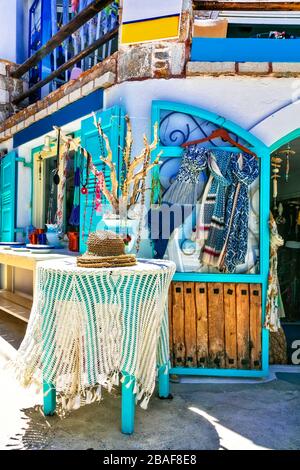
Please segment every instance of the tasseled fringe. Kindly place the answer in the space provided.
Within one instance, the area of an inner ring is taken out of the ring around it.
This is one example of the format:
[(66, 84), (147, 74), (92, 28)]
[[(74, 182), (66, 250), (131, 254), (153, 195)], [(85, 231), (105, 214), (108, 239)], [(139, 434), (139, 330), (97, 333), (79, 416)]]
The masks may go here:
[(140, 405), (142, 409), (146, 410), (148, 407), (148, 406), (150, 399), (151, 396), (147, 394), (144, 399)]
[(132, 384), (134, 380), (132, 377), (125, 386), (128, 390)]
[(114, 385), (118, 386), (119, 384), (119, 372), (117, 371), (115, 371), (113, 375), (111, 380), (113, 385)]

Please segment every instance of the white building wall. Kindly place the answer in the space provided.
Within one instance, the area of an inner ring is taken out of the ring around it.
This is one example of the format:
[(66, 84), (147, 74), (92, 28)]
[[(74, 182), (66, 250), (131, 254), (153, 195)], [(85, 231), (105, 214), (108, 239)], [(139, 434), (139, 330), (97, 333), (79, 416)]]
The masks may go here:
[(124, 107), (131, 119), (137, 148), (141, 147), (143, 132), (150, 136), (151, 130), (151, 109), (153, 100), (166, 100), (199, 107), (229, 119), (245, 129), (250, 131), (269, 147), (283, 136), (300, 126), (300, 112), (298, 85), (300, 91), (300, 81), (294, 78), (256, 77), (236, 77), (226, 76), (220, 77), (202, 76), (183, 79), (157, 80), (149, 80), (137, 82), (127, 82), (105, 90), (105, 109), (117, 104)]
[(0, 59), (8, 60), (17, 63), (22, 63), (27, 58), (28, 48), (28, 16), (29, 0), (0, 0), (1, 23), (0, 46)]

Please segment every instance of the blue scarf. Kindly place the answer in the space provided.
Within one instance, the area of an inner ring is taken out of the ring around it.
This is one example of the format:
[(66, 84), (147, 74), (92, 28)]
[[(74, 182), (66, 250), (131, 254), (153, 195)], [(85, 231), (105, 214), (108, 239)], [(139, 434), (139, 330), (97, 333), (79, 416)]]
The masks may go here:
[(249, 208), (249, 195), (248, 191), (249, 187), (259, 175), (259, 164), (255, 157), (248, 154), (242, 153), (231, 158), (229, 170), (231, 174), (232, 182), (229, 188), (227, 202), (225, 220), (225, 226), (222, 252), (219, 261), (219, 267), (226, 272), (234, 272), (237, 265), (245, 263), (248, 245), (248, 230)]
[(226, 197), (227, 189), (230, 183), (228, 168), (232, 153), (221, 150), (216, 150), (211, 152), (208, 161), (210, 172), (210, 177), (206, 187), (200, 212), (200, 220), (197, 237), (202, 247), (200, 256), (200, 260), (204, 265), (217, 266), (219, 258), (223, 245), (223, 234), (225, 226), (225, 217)]

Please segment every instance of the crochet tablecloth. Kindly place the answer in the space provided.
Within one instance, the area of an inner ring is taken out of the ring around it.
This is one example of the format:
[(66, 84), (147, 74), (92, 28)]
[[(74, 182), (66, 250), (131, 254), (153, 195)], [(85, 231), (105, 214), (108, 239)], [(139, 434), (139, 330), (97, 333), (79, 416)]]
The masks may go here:
[(67, 258), (62, 260), (48, 261), (38, 264), (34, 300), (26, 335), (19, 349), (15, 365), (19, 379), (24, 387), (33, 383), (41, 384), (43, 380), (56, 386), (59, 404), (66, 409), (78, 408), (82, 404), (101, 399), (101, 386), (106, 386), (109, 390), (127, 375), (135, 381), (134, 392), (142, 407), (146, 408), (155, 387), (157, 366), (168, 366), (169, 358), (169, 340), (167, 307), (168, 289), (175, 270), (175, 264), (169, 261), (151, 260), (139, 260), (136, 266), (123, 268), (80, 268), (76, 266), (76, 259)]

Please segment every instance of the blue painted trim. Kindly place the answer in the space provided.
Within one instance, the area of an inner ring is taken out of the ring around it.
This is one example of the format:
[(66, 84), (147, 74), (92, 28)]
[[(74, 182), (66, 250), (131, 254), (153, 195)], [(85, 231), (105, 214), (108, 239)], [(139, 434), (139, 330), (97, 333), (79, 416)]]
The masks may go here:
[(204, 368), (194, 368), (176, 367), (170, 369), (169, 373), (174, 375), (195, 376), (201, 376), (224, 377), (235, 377), (248, 378), (246, 377), (253, 378), (260, 378), (268, 376), (268, 369), (255, 370), (235, 369), (220, 369), (214, 368), (216, 369)]
[(261, 274), (221, 274), (223, 273), (216, 274), (208, 273), (186, 272), (176, 272), (172, 280), (179, 282), (183, 281), (196, 282), (215, 282), (238, 283), (262, 283), (263, 281)]
[(191, 57), (191, 61), (196, 61), (223, 62), (227, 61), (240, 62), (300, 62), (300, 39), (282, 40), (277, 40), (244, 38), (193, 38), (192, 42)]
[(89, 114), (93, 111), (101, 110), (103, 106), (103, 90), (97, 90), (89, 95), (67, 106), (47, 117), (43, 119), (14, 135), (13, 144), (15, 148), (41, 136), (53, 130), (53, 126), (62, 126), (73, 121)]
[(297, 128), (285, 136), (280, 139), (270, 146), (270, 153), (272, 153), (277, 150), (284, 145), (300, 137), (300, 128)]

